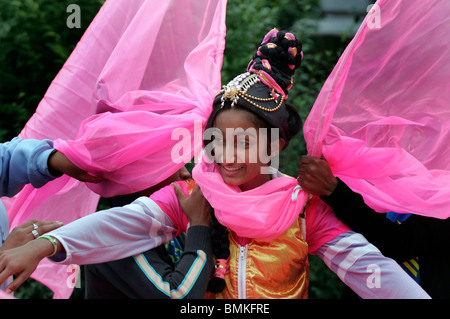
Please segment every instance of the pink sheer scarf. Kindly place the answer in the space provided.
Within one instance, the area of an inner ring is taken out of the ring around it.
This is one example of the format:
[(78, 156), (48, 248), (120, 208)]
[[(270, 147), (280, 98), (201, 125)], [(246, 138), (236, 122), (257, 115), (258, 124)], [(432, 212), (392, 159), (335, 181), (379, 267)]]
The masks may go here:
[(209, 161), (205, 157), (193, 168), (193, 178), (200, 187), (204, 196), (215, 210), (216, 217), (221, 224), (231, 229), (240, 237), (253, 238), (269, 241), (279, 236), (289, 229), (302, 211), (309, 195), (301, 190), (295, 178), (284, 176), (277, 177), (252, 190), (243, 192), (236, 186), (226, 185), (216, 168), (216, 164)]
[[(21, 133), (22, 138), (55, 139), (55, 148), (63, 152), (76, 164), (94, 174), (103, 174), (109, 180), (99, 185), (85, 184), (64, 176), (36, 190), (29, 184), (14, 199), (5, 199), (12, 228), (32, 218), (43, 220), (60, 220), (66, 223), (96, 211), (99, 195), (110, 196), (137, 191), (154, 185), (171, 175), (189, 160), (201, 147), (201, 135), (195, 144), (193, 140), (195, 130), (202, 132), (201, 127), (210, 113), (213, 97), (220, 88), (220, 73), (225, 42), (225, 26), (226, 0), (194, 1), (190, 0), (168, 1), (146, 0), (107, 0), (50, 86), (34, 114)], [(65, 266), (53, 264), (44, 259), (32, 277), (41, 281), (55, 292), (54, 298), (68, 298), (73, 290), (66, 282), (71, 270)], [(172, 146), (180, 142), (180, 135), (171, 136), (173, 129), (181, 130), (191, 147), (184, 149), (186, 153), (172, 154)]]
[(450, 3), (443, 1), (382, 1), (376, 2), (324, 85), (304, 126), (304, 133), (310, 155), (319, 157), (323, 154), (329, 162), (334, 173), (354, 190), (362, 194), (367, 204), (379, 212), (394, 211), (400, 213), (410, 213), (447, 219), (450, 215), (450, 149), (448, 145), (450, 138), (450, 91), (447, 86), (450, 69), (449, 35), (450, 29)]
[[(173, 1), (138, 1), (140, 5), (130, 5), (135, 10), (125, 28), (119, 28), (120, 34), (109, 41), (116, 44), (96, 80), (92, 98), (97, 112), (104, 112), (83, 122), (77, 138), (73, 140), (57, 139), (54, 146), (79, 166), (90, 172), (103, 175), (107, 180), (99, 184), (88, 186), (97, 193), (107, 197), (143, 190), (169, 177), (201, 150), (201, 143), (194, 143), (194, 132), (202, 132), (202, 127), (212, 109), (212, 99), (220, 88), (220, 72), (223, 54), (225, 31), (225, 1)], [(191, 142), (182, 152), (173, 152), (174, 146), (180, 143), (181, 136)], [(127, 12), (121, 13), (127, 19), (130, 15), (128, 7)]]

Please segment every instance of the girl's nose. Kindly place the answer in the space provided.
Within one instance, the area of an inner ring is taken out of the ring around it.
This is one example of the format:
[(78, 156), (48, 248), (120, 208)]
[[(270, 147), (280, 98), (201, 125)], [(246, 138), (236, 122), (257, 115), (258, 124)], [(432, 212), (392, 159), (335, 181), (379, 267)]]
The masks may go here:
[(191, 175), (185, 166), (183, 166), (179, 171), (179, 175), (181, 180), (185, 180), (191, 178)]
[(236, 159), (236, 151), (234, 143), (226, 143), (226, 145), (224, 145), (224, 152), (225, 156), (223, 160), (225, 164), (226, 163), (231, 164), (231, 163), (235, 163)]

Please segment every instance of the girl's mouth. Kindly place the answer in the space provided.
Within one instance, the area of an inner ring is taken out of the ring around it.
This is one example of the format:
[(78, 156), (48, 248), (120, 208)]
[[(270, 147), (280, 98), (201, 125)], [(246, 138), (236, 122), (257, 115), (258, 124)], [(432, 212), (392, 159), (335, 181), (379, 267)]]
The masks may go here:
[(222, 171), (228, 175), (234, 175), (241, 171), (243, 169), (243, 165), (232, 165), (220, 164)]

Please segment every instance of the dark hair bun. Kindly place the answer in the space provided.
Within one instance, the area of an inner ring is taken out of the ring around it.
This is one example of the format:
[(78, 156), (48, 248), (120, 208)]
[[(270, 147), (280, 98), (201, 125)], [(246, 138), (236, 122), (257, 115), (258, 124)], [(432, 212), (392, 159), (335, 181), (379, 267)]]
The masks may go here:
[(292, 86), (292, 76), (297, 68), (301, 65), (301, 61), (303, 57), (302, 46), (301, 42), (290, 32), (278, 31), (277, 29), (273, 29), (266, 34), (266, 35), (260, 43), (258, 49), (255, 53), (247, 68), (248, 71), (263, 71), (269, 74), (277, 83), (287, 96), (289, 90)]

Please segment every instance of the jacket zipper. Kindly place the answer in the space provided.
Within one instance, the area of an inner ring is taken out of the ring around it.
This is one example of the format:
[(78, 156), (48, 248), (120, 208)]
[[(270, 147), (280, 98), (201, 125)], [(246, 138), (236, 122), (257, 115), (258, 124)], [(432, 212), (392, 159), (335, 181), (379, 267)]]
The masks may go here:
[(239, 250), (240, 250), (239, 254), (238, 267), (238, 298), (241, 299), (246, 299), (246, 269), (247, 251), (247, 247), (248, 245), (243, 246), (239, 245)]

